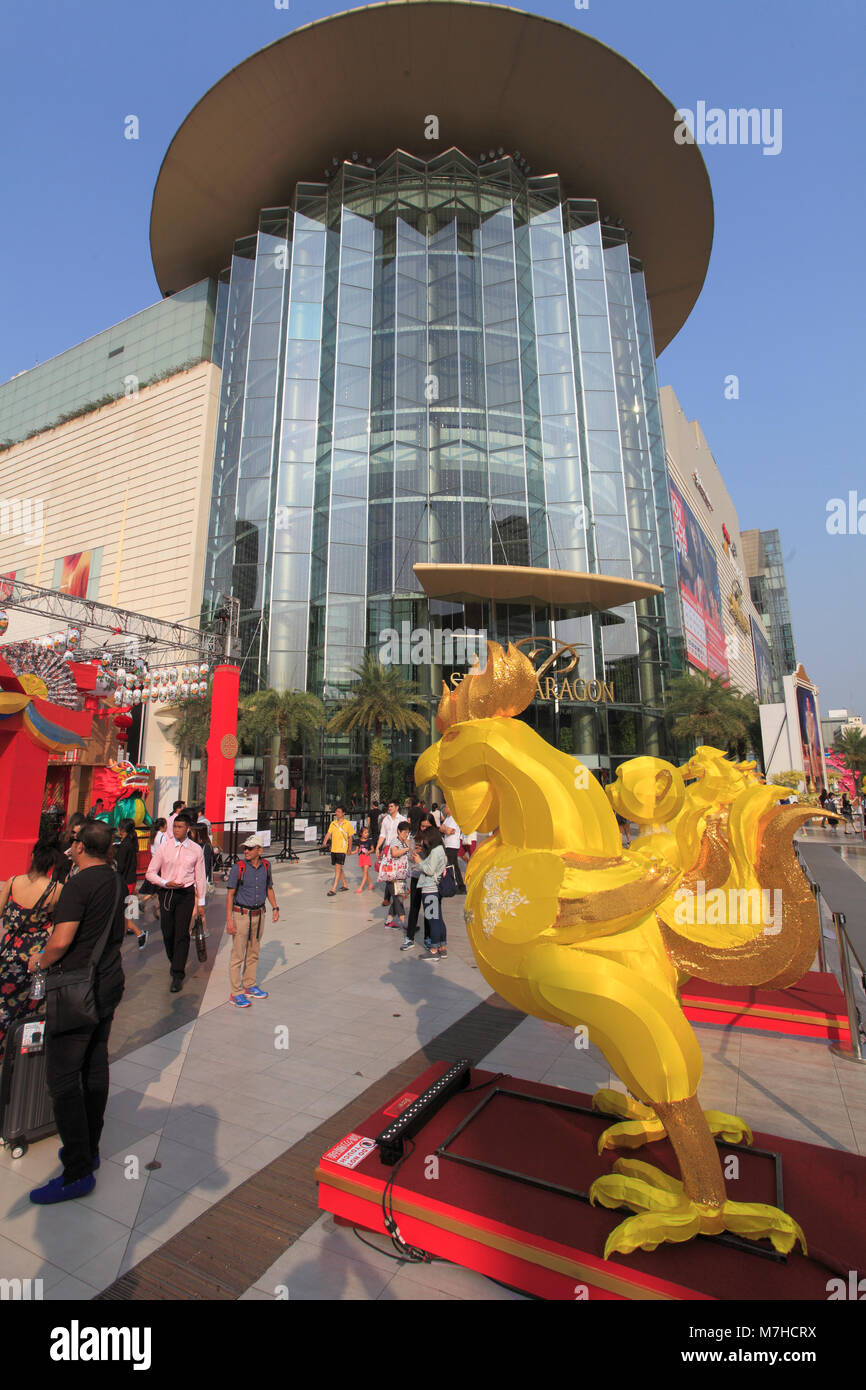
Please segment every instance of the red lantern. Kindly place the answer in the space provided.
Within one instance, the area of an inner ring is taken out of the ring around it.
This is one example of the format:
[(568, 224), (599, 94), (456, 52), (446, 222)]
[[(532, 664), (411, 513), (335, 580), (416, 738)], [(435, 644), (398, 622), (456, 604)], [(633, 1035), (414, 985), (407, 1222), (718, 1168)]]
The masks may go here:
[(123, 710), (114, 715), (113, 721), (117, 730), (117, 737), (119, 742), (126, 742), (128, 738), (128, 731), (133, 722), (132, 716)]

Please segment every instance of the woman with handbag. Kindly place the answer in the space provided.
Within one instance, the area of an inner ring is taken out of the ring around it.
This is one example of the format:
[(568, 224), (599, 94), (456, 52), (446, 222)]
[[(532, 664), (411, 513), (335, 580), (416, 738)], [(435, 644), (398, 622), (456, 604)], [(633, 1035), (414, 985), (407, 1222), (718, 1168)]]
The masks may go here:
[[(410, 834), (409, 847), (409, 865), (407, 885), (409, 902), (408, 907), (408, 916), (404, 932), (404, 938), (400, 948), (403, 953), (414, 947), (419, 915), (423, 908), (423, 898), (419, 887), (420, 865), (420, 857), (417, 853), (424, 832), (433, 825), (431, 813), (425, 811), (419, 824), (417, 837)], [(429, 946), (425, 927), (425, 946)]]
[(437, 961), (447, 956), (445, 925), (441, 909), (440, 886), (443, 876), (449, 868), (441, 833), (434, 825), (420, 835), (423, 854), (415, 852), (420, 869), (418, 884), (422, 897), (426, 931), (430, 944), (427, 956), (422, 958)]
[(6, 1036), (11, 1025), (21, 1014), (41, 1008), (41, 1004), (29, 1000), (32, 982), (29, 970), (30, 956), (39, 952), (49, 939), (51, 928), (51, 913), (59, 895), (61, 886), (53, 877), (55, 866), (55, 848), (53, 842), (41, 841), (34, 846), (29, 870), (26, 874), (12, 876), (0, 890), (0, 923), (5, 931), (0, 948), (0, 1059), (3, 1055)]
[(93, 1173), (99, 1166), (99, 1146), (109, 1088), (108, 1043), (114, 1011), (125, 989), (120, 953), (124, 932), (122, 884), (110, 861), (113, 830), (103, 821), (83, 824), (70, 850), (79, 872), (65, 883), (54, 909), (55, 928), (47, 945), (30, 959), (29, 971), (49, 969), (46, 981), (46, 1079), (61, 1140), (62, 1174), (30, 1193), (31, 1202), (47, 1205), (87, 1195), (95, 1185)]
[(391, 886), (391, 901), (390, 912), (385, 921), (385, 926), (395, 928), (402, 926), (405, 934), (406, 921), (404, 901), (408, 882), (410, 825), (408, 821), (403, 820), (398, 823), (396, 839), (383, 853), (382, 867), (380, 871)]

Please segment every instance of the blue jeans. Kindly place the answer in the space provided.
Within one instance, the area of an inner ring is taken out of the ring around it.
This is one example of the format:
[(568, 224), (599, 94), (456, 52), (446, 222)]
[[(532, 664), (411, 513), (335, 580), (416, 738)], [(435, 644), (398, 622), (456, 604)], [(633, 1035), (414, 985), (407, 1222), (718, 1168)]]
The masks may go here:
[(446, 933), (444, 920), (442, 916), (441, 901), (437, 890), (422, 890), (425, 924), (425, 935), (429, 938), (431, 947), (438, 947), (446, 943)]

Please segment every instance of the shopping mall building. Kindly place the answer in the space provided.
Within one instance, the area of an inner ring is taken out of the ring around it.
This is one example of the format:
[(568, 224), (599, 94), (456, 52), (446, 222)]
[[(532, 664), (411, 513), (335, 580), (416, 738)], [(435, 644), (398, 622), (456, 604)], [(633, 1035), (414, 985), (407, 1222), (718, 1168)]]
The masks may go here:
[[(698, 146), (675, 142), (674, 106), (635, 66), (600, 43), (555, 21), (502, 7), (441, 0), (399, 0), (338, 15), (294, 31), (241, 63), (204, 96), (174, 136), (156, 182), (151, 223), (152, 258), (164, 302), (0, 388), (0, 437), (13, 441), (0, 460), (21, 482), (41, 463), (46, 516), (37, 554), (0, 535), (0, 566), (47, 585), (66, 552), (100, 551), (99, 596), (135, 610), (210, 622), (227, 594), (239, 599), (242, 686), (308, 689), (336, 708), (366, 651), (381, 652), (388, 634), (473, 630), (500, 641), (521, 641), (540, 667), (557, 643), (573, 647), (540, 682), (529, 720), (604, 776), (634, 753), (673, 754), (661, 715), (666, 684), (688, 664), (716, 669), (719, 635), (696, 636), (706, 584), (685, 601), (676, 489), (691, 488), (693, 470), (667, 452), (655, 360), (690, 315), (706, 274), (713, 234), (712, 191)], [(362, 793), (363, 746), (355, 739), (330, 737), (291, 767), (296, 796), (319, 800)], [(102, 448), (125, 449), (136, 466), (109, 479), (114, 533), (92, 497), (54, 501), (58, 440), (85, 477)], [(718, 615), (730, 676), (746, 690), (758, 688), (748, 629), (754, 614), (746, 581), (735, 594), (743, 624), (721, 598)], [(447, 656), (415, 666), (402, 651), (403, 673), (417, 683), (432, 723), (442, 685), (455, 671)], [(142, 757), (168, 757), (161, 711), (150, 708)], [(185, 529), (164, 511), (177, 475), (195, 525)], [(408, 768), (427, 735), (393, 736), (391, 756)], [(666, 410), (678, 432), (675, 397)]]

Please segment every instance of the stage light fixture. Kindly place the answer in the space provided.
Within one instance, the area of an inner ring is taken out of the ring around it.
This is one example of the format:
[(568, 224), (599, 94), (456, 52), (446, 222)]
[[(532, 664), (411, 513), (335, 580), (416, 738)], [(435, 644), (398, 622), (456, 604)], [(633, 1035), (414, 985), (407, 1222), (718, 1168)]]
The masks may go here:
[(472, 1063), (466, 1059), (460, 1059), (452, 1065), (402, 1112), (400, 1116), (376, 1137), (376, 1143), (379, 1147), (381, 1163), (391, 1167), (403, 1157), (404, 1141), (413, 1137), (437, 1112), (453, 1094), (466, 1087), (469, 1083)]

